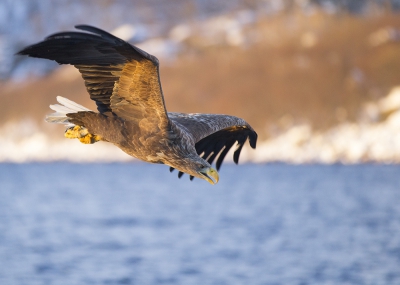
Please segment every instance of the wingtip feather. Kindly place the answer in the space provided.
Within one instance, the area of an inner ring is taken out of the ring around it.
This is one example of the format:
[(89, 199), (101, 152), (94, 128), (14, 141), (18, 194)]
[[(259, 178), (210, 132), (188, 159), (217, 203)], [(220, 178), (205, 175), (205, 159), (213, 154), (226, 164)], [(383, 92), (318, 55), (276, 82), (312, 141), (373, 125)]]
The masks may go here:
[(244, 143), (238, 143), (238, 146), (234, 153), (233, 160), (234, 158), (234, 163), (237, 164), (239, 163), (239, 159), (241, 151), (243, 147)]
[(251, 147), (254, 149), (256, 148), (256, 145), (258, 136), (256, 132), (254, 131), (250, 134), (249, 138), (249, 142)]
[(77, 29), (87, 31), (109, 40), (116, 40), (123, 41), (113, 35), (103, 30), (90, 25), (81, 24), (79, 25), (78, 25), (73, 26)]

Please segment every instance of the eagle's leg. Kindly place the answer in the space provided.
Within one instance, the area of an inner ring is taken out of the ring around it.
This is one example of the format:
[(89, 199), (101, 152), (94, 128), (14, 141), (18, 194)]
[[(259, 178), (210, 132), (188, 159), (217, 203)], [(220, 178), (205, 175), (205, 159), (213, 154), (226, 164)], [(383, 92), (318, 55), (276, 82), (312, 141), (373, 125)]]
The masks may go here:
[(87, 129), (87, 128), (80, 126), (75, 126), (69, 127), (65, 132), (64, 136), (67, 138), (72, 139), (78, 138), (79, 139), (81, 143), (88, 144), (92, 144), (101, 140), (101, 137), (97, 135), (90, 134)]

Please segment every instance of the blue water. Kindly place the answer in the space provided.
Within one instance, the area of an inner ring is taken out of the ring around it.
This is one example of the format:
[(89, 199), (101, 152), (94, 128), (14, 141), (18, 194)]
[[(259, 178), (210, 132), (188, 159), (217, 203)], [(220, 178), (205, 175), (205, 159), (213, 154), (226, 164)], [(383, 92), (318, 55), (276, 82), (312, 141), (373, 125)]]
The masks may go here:
[(400, 284), (400, 166), (363, 165), (351, 166), (334, 165), (330, 166), (311, 165), (307, 166), (271, 165), (224, 165), (220, 174), (220, 183), (214, 186), (197, 179), (191, 183), (186, 175), (180, 180), (164, 166), (137, 163), (127, 164), (81, 164), (55, 163), (51, 164), (0, 164), (0, 284), (10, 285), (63, 284), (67, 285), (82, 284), (205, 284), (222, 285), (229, 284), (274, 285), (299, 284)]

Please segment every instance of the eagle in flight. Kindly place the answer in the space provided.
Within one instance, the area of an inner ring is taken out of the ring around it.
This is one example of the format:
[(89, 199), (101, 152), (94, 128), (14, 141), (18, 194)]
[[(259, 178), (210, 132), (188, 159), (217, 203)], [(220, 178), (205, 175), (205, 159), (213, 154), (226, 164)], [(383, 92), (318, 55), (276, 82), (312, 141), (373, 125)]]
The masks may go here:
[[(170, 172), (177, 168), (179, 178), (185, 173), (189, 174), (191, 179), (195, 177), (201, 178), (212, 184), (217, 183), (219, 179), (218, 170), (231, 147), (237, 142), (237, 147), (233, 156), (234, 162), (238, 163), (240, 151), (248, 138), (251, 148), (256, 148), (257, 134), (247, 122), (240, 118), (232, 116), (215, 114), (191, 114), (167, 112), (159, 76), (159, 62), (156, 57), (100, 29), (86, 25), (79, 25), (75, 27), (86, 32), (62, 32), (51, 35), (43, 41), (25, 48), (17, 54), (53, 60), (60, 64), (70, 64), (76, 67), (82, 76), (91, 99), (95, 101), (98, 112), (92, 111), (63, 97), (57, 97), (59, 104), (49, 106), (56, 112), (47, 116), (46, 121), (68, 125), (65, 135), (68, 138), (77, 138), (83, 143), (94, 143), (98, 141), (104, 141), (112, 143), (128, 154), (146, 162), (170, 165)], [(216, 158), (216, 171), (211, 165)]]

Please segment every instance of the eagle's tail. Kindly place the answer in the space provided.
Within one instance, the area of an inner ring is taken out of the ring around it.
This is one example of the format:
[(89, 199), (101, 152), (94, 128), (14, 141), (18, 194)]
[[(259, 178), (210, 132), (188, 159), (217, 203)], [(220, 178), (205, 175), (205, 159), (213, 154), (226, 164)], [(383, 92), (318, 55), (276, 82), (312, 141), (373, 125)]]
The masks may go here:
[(56, 112), (46, 116), (46, 122), (53, 123), (64, 124), (69, 126), (73, 126), (74, 124), (70, 122), (69, 123), (69, 119), (66, 114), (72, 113), (76, 113), (82, 111), (90, 111), (90, 110), (66, 98), (59, 96), (57, 96), (57, 101), (61, 104), (58, 104), (50, 105), (50, 108)]
[(83, 126), (78, 126), (70, 122), (67, 114), (75, 113), (79, 112), (92, 111), (70, 100), (60, 96), (57, 96), (57, 101), (61, 104), (50, 105), (50, 108), (56, 112), (46, 116), (46, 121), (51, 123), (55, 123), (67, 125), (67, 128), (64, 135), (67, 138), (73, 139), (77, 138), (81, 142), (85, 144), (92, 144), (103, 139), (100, 136), (89, 133), (88, 129)]

